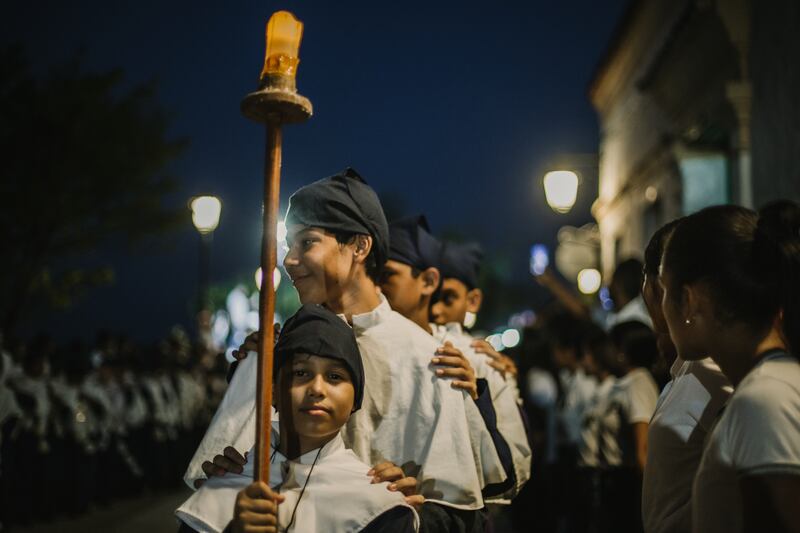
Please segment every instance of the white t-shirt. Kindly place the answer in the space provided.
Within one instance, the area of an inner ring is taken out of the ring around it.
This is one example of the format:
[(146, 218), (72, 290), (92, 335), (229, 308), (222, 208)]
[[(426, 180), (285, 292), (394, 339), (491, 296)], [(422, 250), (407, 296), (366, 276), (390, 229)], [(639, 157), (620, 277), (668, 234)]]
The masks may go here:
[(617, 312), (610, 313), (607, 317), (606, 324), (608, 331), (616, 325), (624, 322), (635, 321), (641, 322), (652, 329), (653, 327), (652, 321), (641, 294), (628, 303), (621, 309)]
[(636, 467), (636, 451), (632, 425), (636, 423), (649, 422), (655, 410), (658, 398), (658, 388), (649, 372), (643, 368), (636, 368), (616, 381), (610, 392), (605, 412), (600, 416), (598, 438), (598, 454), (600, 467)]
[(781, 474), (800, 475), (800, 365), (796, 359), (783, 353), (766, 357), (746, 376), (735, 390), (717, 424), (712, 431), (694, 482), (692, 498), (693, 531), (706, 533), (721, 532), (734, 533), (742, 530), (742, 504), (738, 480), (744, 476)]
[(598, 383), (595, 378), (584, 373), (583, 369), (578, 369), (574, 372), (570, 372), (566, 369), (562, 369), (559, 373), (559, 379), (561, 383), (564, 398), (558, 409), (558, 418), (560, 429), (560, 439), (561, 443), (579, 447), (580, 443), (582, 422), (585, 414), (592, 405), (592, 400)]
[[(579, 450), (579, 465), (583, 466), (596, 468), (601, 466), (599, 454), (600, 445), (599, 444), (600, 430), (599, 426), (603, 416), (607, 409), (610, 396), (616, 382), (616, 378), (612, 375), (608, 375), (597, 387), (592, 402), (592, 406), (586, 413), (583, 422), (581, 433), (581, 442)], [(604, 448), (608, 447), (610, 443), (605, 443)], [(609, 438), (608, 433), (602, 436)]]
[(697, 361), (684, 361), (678, 358), (671, 368), (672, 380), (665, 386), (649, 425), (647, 465), (644, 472), (642, 500), (643, 524), (649, 533), (686, 532), (691, 530), (691, 486), (701, 458), (706, 439), (717, 416), (732, 392), (732, 387), (715, 362), (708, 358)]

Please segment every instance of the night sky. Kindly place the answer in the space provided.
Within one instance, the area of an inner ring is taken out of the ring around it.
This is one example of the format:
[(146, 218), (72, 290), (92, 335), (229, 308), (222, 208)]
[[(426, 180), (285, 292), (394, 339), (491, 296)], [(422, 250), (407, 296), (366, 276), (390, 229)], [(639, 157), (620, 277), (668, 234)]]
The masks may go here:
[[(170, 201), (184, 204), (190, 196), (207, 192), (222, 197), (223, 209), (220, 225), (214, 236), (212, 280), (251, 279), (259, 257), (264, 128), (243, 118), (238, 108), (242, 97), (256, 86), (263, 60), (265, 23), (273, 10), (290, 9), (305, 25), (297, 89), (314, 103), (314, 117), (306, 124), (288, 127), (284, 135), (282, 209), (289, 194), (300, 186), (353, 165), (396, 212), (425, 212), (435, 233), (457, 234), (480, 240), (508, 279), (525, 281), (529, 246), (535, 242), (553, 243), (559, 226), (590, 222), (589, 207), (596, 194), (596, 177), (586, 171), (575, 210), (567, 215), (556, 215), (545, 203), (540, 177), (553, 158), (563, 153), (597, 153), (598, 145), (597, 119), (587, 97), (587, 86), (627, 2), (623, 0), (548, 2), (220, 2), (178, 1), (18, 3), (0, 18), (0, 40), (23, 43), (36, 68), (69, 59), (82, 48), (88, 71), (122, 67), (130, 84), (158, 79), (158, 99), (174, 116), (172, 134), (190, 139), (190, 147), (169, 171), (181, 177), (182, 191)], [(132, 250), (117, 242), (80, 260), (91, 265), (111, 264), (116, 269), (116, 284), (93, 292), (72, 310), (37, 319), (32, 330), (44, 329), (60, 337), (92, 337), (97, 328), (106, 327), (147, 339), (163, 334), (174, 323), (190, 324), (190, 306), (197, 289), (197, 237), (187, 209), (186, 229), (167, 238)]]

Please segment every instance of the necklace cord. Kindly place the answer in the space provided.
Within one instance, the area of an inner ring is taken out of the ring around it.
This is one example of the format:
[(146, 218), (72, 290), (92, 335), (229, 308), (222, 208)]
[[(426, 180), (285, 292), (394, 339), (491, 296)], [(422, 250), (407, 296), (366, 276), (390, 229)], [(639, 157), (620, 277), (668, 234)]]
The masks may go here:
[(322, 447), (320, 447), (317, 453), (309, 471), (307, 478), (304, 483), (297, 501), (292, 512), (289, 524), (287, 526), (283, 531), (286, 532), (291, 528), (295, 519), (296, 512), (299, 505), (301, 501), (307, 486), (309, 482), (315, 466), (322, 450)]

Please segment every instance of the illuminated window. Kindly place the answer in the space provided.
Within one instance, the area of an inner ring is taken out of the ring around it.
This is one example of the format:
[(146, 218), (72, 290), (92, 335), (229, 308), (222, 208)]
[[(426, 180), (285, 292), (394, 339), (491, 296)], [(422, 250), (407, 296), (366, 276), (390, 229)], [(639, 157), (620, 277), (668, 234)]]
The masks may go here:
[(695, 155), (681, 159), (679, 163), (682, 180), (682, 203), (684, 216), (712, 205), (726, 204), (730, 202), (729, 186), (729, 166), (726, 156), (719, 154), (709, 154), (707, 155)]

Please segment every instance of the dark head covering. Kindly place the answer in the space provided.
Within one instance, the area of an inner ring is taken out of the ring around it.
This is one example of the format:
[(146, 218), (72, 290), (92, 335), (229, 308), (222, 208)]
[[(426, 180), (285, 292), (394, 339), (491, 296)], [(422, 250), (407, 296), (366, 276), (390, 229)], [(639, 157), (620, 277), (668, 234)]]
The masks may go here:
[(461, 244), (457, 243), (447, 242), (444, 246), (442, 257), (442, 265), (441, 269), (443, 278), (454, 278), (463, 282), (469, 290), (476, 288), (478, 283), (481, 262), (483, 258), (483, 252), (480, 245), (474, 242)]
[(352, 328), (346, 322), (329, 310), (317, 304), (304, 304), (296, 313), (285, 322), (274, 349), (274, 375), (277, 379), (280, 368), (291, 361), (296, 354), (305, 354), (334, 359), (343, 363), (349, 370), (355, 391), (354, 402), (354, 410), (360, 409), (363, 397), (365, 377), (361, 357)]
[(442, 245), (436, 238), (432, 236), (426, 219), (423, 215), (413, 215), (393, 221), (389, 227), (390, 240), (389, 259), (423, 270), (432, 267), (440, 268)]
[(380, 202), (375, 192), (356, 171), (349, 167), (339, 174), (319, 180), (296, 191), (290, 198), (285, 221), (287, 226), (294, 224), (318, 227), (332, 231), (371, 235), (373, 239), (373, 247), (377, 264), (381, 266), (386, 262), (389, 245), (389, 236), (388, 225)]

